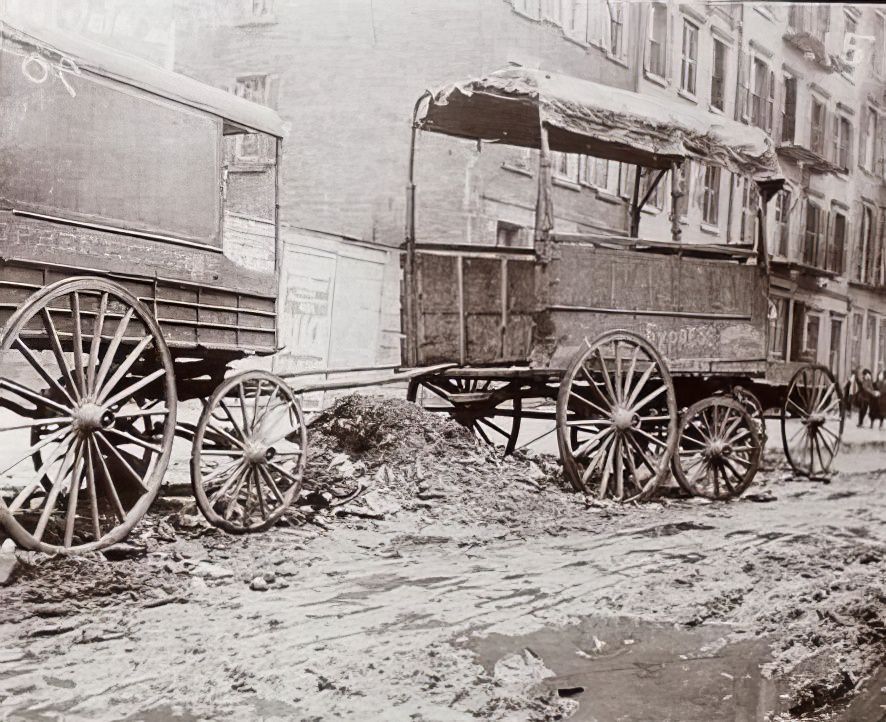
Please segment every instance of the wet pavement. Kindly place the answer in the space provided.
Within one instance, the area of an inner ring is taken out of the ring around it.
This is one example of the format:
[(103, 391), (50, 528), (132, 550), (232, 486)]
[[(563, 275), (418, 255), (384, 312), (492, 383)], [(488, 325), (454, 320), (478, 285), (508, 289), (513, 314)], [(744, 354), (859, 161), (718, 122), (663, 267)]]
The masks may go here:
[[(795, 719), (802, 700), (814, 700), (804, 719), (881, 720), (885, 702), (876, 677), (846, 711), (840, 684), (846, 674), (859, 685), (884, 651), (882, 624), (886, 547), (886, 473), (871, 473), (883, 460), (857, 455), (829, 485), (792, 478), (782, 467), (770, 470), (759, 480), (769, 502), (670, 500), (635, 506), (585, 506), (580, 498), (558, 489), (500, 489), (515, 498), (517, 512), (484, 514), (477, 498), (451, 495), (375, 519), (328, 514), (322, 526), (279, 527), (259, 536), (232, 538), (202, 525), (191, 509), (157, 508), (133, 541), (147, 544), (147, 554), (121, 560), (48, 561), (10, 588), (0, 589), (0, 717), (15, 720), (272, 720), (625, 720), (641, 722)], [(250, 588), (257, 575), (267, 580), (267, 592)], [(436, 515), (434, 505), (447, 507), (447, 516)], [(548, 506), (530, 505), (542, 494)]]

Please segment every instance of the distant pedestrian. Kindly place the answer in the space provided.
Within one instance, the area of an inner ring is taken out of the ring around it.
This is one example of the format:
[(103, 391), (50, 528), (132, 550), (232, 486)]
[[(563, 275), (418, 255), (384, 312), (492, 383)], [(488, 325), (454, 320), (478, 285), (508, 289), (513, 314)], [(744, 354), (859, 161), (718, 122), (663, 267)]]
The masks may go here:
[(881, 369), (876, 384), (876, 390), (879, 395), (876, 400), (878, 408), (879, 428), (882, 429), (883, 427), (884, 418), (886, 418), (886, 369)]
[[(873, 382), (872, 375), (869, 369), (863, 369), (861, 373), (857, 394), (859, 409), (858, 428), (862, 427), (866, 416), (872, 411), (872, 404), (877, 404), (877, 409), (879, 409), (879, 403), (878, 398), (880, 394), (875, 387)], [(873, 427), (874, 413), (871, 413), (871, 427)]]
[(854, 409), (858, 401), (858, 382), (860, 375), (860, 370), (857, 366), (850, 375), (844, 389), (844, 398), (845, 398), (850, 411)]

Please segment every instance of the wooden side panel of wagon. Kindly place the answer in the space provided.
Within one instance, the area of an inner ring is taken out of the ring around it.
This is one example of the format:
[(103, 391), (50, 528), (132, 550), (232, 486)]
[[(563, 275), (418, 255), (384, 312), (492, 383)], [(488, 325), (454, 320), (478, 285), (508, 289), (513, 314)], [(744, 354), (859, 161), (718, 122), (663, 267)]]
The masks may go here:
[(765, 367), (768, 323), (767, 319), (766, 280), (759, 267), (718, 258), (701, 258), (628, 249), (603, 248), (583, 243), (558, 242), (551, 262), (543, 266), (539, 279), (539, 292), (542, 303), (537, 320), (536, 355), (549, 359), (548, 366), (563, 368), (586, 338), (591, 339), (606, 330), (620, 327), (643, 335), (662, 353), (673, 373), (761, 373)]

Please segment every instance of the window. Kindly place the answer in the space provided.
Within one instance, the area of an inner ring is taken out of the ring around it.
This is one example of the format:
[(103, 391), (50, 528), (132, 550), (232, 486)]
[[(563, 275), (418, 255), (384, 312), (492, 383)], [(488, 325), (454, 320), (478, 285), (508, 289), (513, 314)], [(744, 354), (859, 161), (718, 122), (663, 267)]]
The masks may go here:
[(810, 149), (822, 156), (824, 155), (826, 109), (824, 103), (813, 97), (812, 104), (810, 135)]
[(624, 58), (626, 54), (625, 32), (624, 34), (626, 9), (624, 0), (607, 0), (607, 5), (609, 13), (610, 28), (609, 33), (609, 52), (614, 56), (618, 58)]
[[(848, 13), (844, 13), (845, 24), (844, 25), (844, 47), (848, 47), (847, 58), (851, 63), (857, 60), (858, 52), (857, 45), (845, 42), (851, 39), (849, 36), (853, 36), (857, 34), (857, 22)], [(843, 71), (847, 76), (851, 76), (853, 71), (853, 65), (846, 64)]]
[(783, 142), (789, 143), (793, 143), (795, 138), (796, 114), (797, 88), (796, 78), (789, 74), (785, 74), (784, 79), (784, 85), (782, 113), (782, 129), (781, 138)]
[(877, 350), (876, 345), (877, 317), (870, 311), (868, 311), (867, 322), (866, 344), (869, 354), (869, 360), (868, 367), (876, 372), (876, 354)]
[(775, 196), (774, 219), (776, 230), (774, 254), (783, 257), (787, 257), (789, 252), (790, 213), (791, 205), (791, 195), (790, 191), (782, 190)]
[(552, 173), (554, 177), (574, 182), (578, 182), (579, 178), (579, 156), (574, 154), (552, 151)]
[(745, 177), (743, 181), (741, 225), (739, 237), (739, 242), (749, 245), (754, 245), (756, 242), (756, 232), (758, 220), (758, 190), (756, 184), (752, 179)]
[(496, 245), (504, 247), (519, 247), (525, 245), (523, 242), (523, 228), (515, 224), (503, 221), (497, 221)]
[(862, 209), (862, 214), (859, 232), (859, 238), (854, 267), (854, 280), (867, 284), (870, 274), (872, 250), (874, 231), (873, 227), (874, 221), (874, 217), (872, 208), (866, 205)]
[[(680, 220), (684, 220), (687, 218), (691, 188), (691, 161), (685, 160), (680, 166), (679, 176), (677, 180), (679, 190), (681, 194), (676, 198), (676, 204), (671, 211), (675, 213)], [(672, 184), (674, 180), (672, 177)]]
[(878, 237), (871, 252), (872, 257), (870, 283), (877, 286), (881, 286), (886, 285), (886, 256), (886, 247), (884, 244), (886, 233), (886, 209), (880, 208), (879, 220), (880, 218)]
[(875, 36), (873, 52), (873, 59), (875, 72), (882, 77), (886, 74), (886, 16), (878, 11), (875, 17)]
[(719, 215), (720, 167), (708, 165), (705, 169), (703, 189), (703, 219), (704, 223), (714, 226), (718, 225)]
[(569, 0), (565, 13), (563, 26), (565, 31), (572, 37), (583, 40), (587, 38), (588, 18), (588, 0)]
[(683, 25), (681, 72), (681, 77), (680, 88), (684, 91), (695, 96), (696, 90), (696, 81), (698, 50), (698, 26), (685, 19)]
[(634, 185), (633, 177), (634, 178), (635, 167), (627, 163), (619, 163), (619, 196), (625, 199), (631, 199)]
[(758, 127), (766, 131), (771, 129), (772, 116), (774, 96), (772, 87), (774, 75), (769, 69), (767, 64), (760, 58), (754, 56), (752, 69), (751, 102), (751, 122)]
[[(651, 206), (660, 211), (664, 209), (665, 187), (665, 180), (663, 177), (656, 185), (649, 198), (645, 207)], [(659, 175), (659, 171), (651, 168), (647, 168), (642, 171), (640, 193), (639, 201), (645, 196), (654, 180)]]
[(875, 160), (878, 119), (876, 109), (869, 107), (865, 107), (860, 142), (860, 163), (863, 168), (871, 172), (875, 171)]
[(823, 234), (824, 230), (823, 211), (817, 204), (810, 200), (806, 205), (806, 216), (802, 260), (804, 264), (811, 266), (822, 266), (824, 251)]
[(668, 21), (667, 6), (663, 3), (653, 3), (650, 7), (647, 50), (646, 57), (646, 69), (651, 73), (663, 78), (667, 73), (666, 65), (667, 53), (667, 25)]
[(614, 195), (618, 194), (619, 172), (619, 166), (618, 162), (590, 156), (583, 157), (581, 180), (585, 184)]
[(805, 318), (804, 331), (802, 350), (803, 354), (807, 356), (809, 360), (813, 361), (817, 359), (820, 325), (820, 316), (816, 314), (807, 313)]
[(827, 269), (842, 275), (843, 270), (845, 251), (847, 227), (845, 213), (835, 209), (832, 212), (831, 235), (830, 242), (828, 246)]
[[(234, 155), (237, 160), (246, 161), (264, 161), (273, 159), (274, 151), (271, 138), (263, 134), (253, 133), (246, 133), (234, 135)], [(240, 97), (253, 102), (265, 105), (271, 105), (272, 100), (271, 96), (272, 78), (268, 75), (249, 75), (236, 78), (233, 88), (233, 93)]]
[(713, 52), (711, 82), (711, 98), (710, 103), (712, 107), (725, 112), (726, 82), (726, 60), (727, 46), (719, 40), (715, 38), (713, 40)]
[(852, 314), (852, 323), (851, 330), (852, 334), (850, 351), (852, 368), (857, 368), (861, 362), (861, 352), (863, 321), (863, 313), (857, 312)]
[(834, 159), (835, 164), (846, 171), (850, 166), (850, 153), (852, 142), (852, 125), (848, 118), (841, 116), (835, 116)]
[(514, 0), (514, 6), (515, 10), (528, 17), (536, 19), (540, 18), (540, 0)]
[(831, 316), (830, 324), (829, 355), (828, 362), (829, 367), (838, 380), (843, 379), (842, 364), (842, 355), (844, 318), (839, 316)]
[(789, 303), (787, 298), (774, 296), (771, 298), (770, 317), (769, 350), (770, 357), (781, 359), (785, 357), (787, 340), (788, 316)]

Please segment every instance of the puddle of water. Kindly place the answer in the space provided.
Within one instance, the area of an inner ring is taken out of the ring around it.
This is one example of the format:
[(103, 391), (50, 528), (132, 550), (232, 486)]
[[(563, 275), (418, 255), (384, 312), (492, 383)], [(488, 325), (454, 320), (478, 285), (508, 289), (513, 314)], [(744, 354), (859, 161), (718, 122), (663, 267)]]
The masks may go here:
[(764, 718), (767, 713), (784, 711), (784, 703), (779, 699), (777, 685), (761, 675), (760, 669), (769, 659), (769, 646), (765, 638), (726, 642), (731, 629), (721, 625), (703, 625), (690, 629), (624, 618), (587, 618), (579, 624), (558, 628), (546, 628), (521, 636), (493, 635), (470, 639), (466, 644), (477, 656), (479, 662), (491, 675), (499, 659), (529, 649), (554, 674), (542, 682), (545, 688), (578, 701), (579, 709), (570, 720), (596, 720), (640, 722), (755, 722)]

